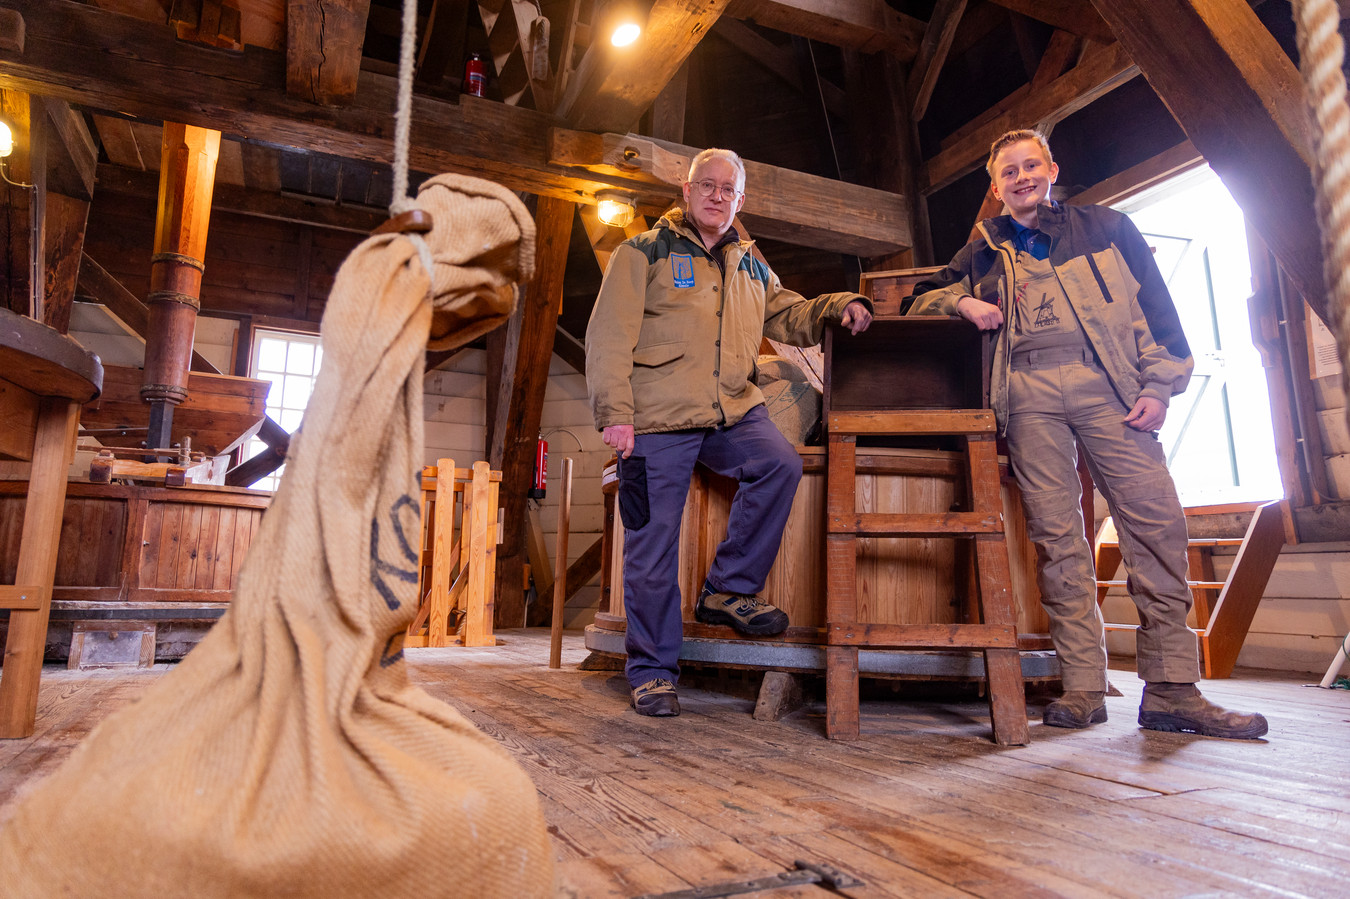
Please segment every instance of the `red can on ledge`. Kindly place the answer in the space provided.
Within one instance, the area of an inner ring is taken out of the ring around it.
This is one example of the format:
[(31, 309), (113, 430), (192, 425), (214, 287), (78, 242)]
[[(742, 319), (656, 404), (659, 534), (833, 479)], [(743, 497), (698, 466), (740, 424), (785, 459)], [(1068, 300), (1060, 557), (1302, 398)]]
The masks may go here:
[(466, 62), (463, 85), (463, 93), (479, 97), (485, 97), (486, 79), (486, 70), (483, 56), (479, 53), (472, 53)]

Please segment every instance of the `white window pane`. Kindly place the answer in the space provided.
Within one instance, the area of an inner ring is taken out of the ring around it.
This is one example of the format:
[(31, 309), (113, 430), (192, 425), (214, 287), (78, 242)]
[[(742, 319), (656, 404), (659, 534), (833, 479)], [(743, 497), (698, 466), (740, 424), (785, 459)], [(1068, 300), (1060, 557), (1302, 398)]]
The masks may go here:
[(281, 372), (285, 370), (285, 361), (288, 341), (269, 337), (263, 337), (259, 342), (256, 364), (256, 369), (260, 372), (264, 371)]
[(303, 410), (292, 410), (288, 409), (281, 412), (278, 422), (288, 433), (293, 433), (300, 426), (303, 416)]
[(285, 369), (288, 373), (309, 376), (314, 373), (315, 347), (311, 343), (299, 341), (291, 341), (289, 347)]
[(282, 395), (282, 406), (288, 409), (304, 409), (309, 399), (313, 385), (313, 379), (309, 377), (296, 375), (287, 375), (284, 379), (284, 383)]

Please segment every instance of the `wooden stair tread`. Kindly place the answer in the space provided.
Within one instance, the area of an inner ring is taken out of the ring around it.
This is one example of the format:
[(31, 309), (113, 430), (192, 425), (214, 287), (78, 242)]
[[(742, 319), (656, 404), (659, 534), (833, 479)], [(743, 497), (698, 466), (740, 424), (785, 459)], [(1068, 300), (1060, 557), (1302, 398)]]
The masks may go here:
[[(1221, 589), (1226, 585), (1227, 581), (1204, 581), (1188, 580), (1187, 585), (1193, 588), (1210, 589)], [(1099, 587), (1126, 587), (1128, 582), (1125, 580), (1099, 580), (1097, 583)]]

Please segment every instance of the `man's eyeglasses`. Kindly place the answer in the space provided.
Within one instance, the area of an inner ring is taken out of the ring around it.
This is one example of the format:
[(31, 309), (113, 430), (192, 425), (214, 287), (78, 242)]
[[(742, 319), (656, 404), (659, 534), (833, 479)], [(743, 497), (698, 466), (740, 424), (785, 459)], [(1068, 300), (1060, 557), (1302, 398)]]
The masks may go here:
[(742, 192), (728, 185), (718, 185), (715, 181), (705, 179), (693, 183), (701, 197), (708, 198), (716, 195), (729, 201), (734, 201)]

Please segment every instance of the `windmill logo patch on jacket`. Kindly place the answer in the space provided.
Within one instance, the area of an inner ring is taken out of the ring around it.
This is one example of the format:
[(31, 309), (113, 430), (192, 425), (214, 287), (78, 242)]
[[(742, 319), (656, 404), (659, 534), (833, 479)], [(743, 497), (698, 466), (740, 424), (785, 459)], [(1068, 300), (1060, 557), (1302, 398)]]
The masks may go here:
[(669, 258), (672, 266), (672, 275), (674, 286), (680, 288), (689, 288), (695, 286), (693, 270), (693, 256), (686, 254), (671, 254)]

